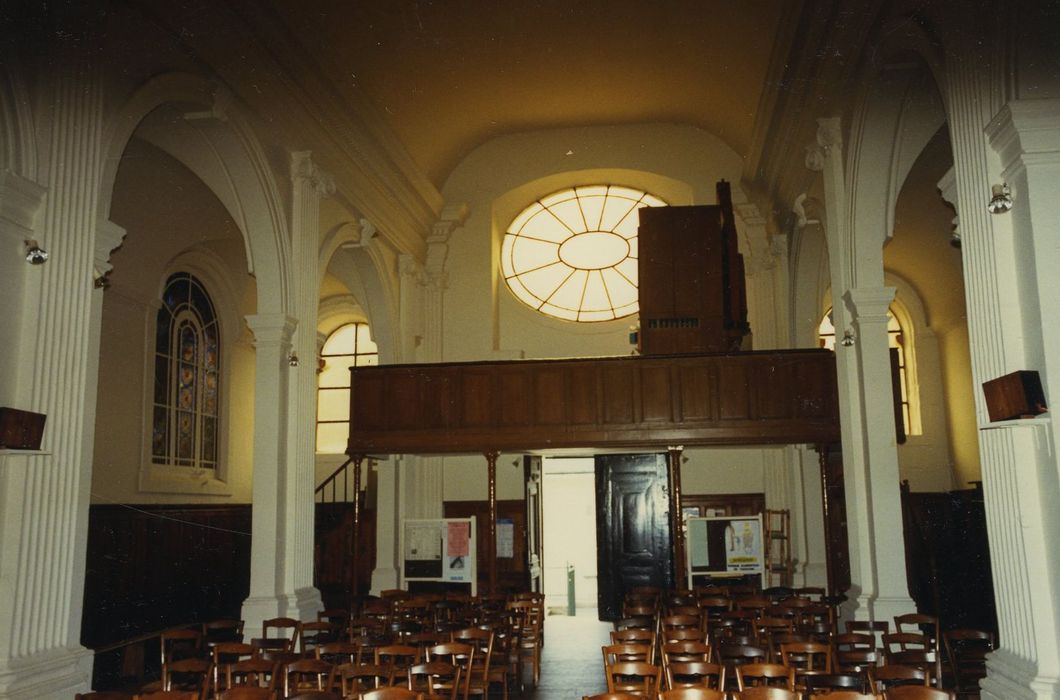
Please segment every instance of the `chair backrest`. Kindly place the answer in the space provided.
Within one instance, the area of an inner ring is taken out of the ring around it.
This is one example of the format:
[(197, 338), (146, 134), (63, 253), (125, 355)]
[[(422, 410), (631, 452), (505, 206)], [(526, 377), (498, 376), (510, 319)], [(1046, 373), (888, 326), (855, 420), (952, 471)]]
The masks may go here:
[(704, 662), (710, 661), (711, 655), (711, 646), (703, 641), (682, 641), (663, 643), (661, 650), (661, 660), (664, 667), (673, 662), (691, 662), (695, 661)]
[(263, 687), (275, 690), (278, 680), (280, 664), (266, 659), (253, 658), (238, 661), (225, 667), (225, 682), (224, 687), (228, 688), (241, 687)]
[(175, 691), (159, 690), (135, 695), (133, 700), (200, 700), (201, 694), (196, 691)]
[(335, 675), (343, 696), (348, 697), (355, 697), (368, 690), (384, 686), (391, 685), (394, 681), (394, 670), (389, 666), (381, 664), (371, 663), (367, 664), (343, 664), (335, 668)]
[(718, 689), (723, 689), (725, 684), (725, 669), (724, 665), (701, 661), (673, 662), (663, 668), (667, 688), (673, 689), (681, 687), (700, 687)]
[(780, 644), (783, 665), (794, 667), (798, 671), (813, 671), (829, 673), (832, 669), (832, 649), (830, 645), (812, 642), (793, 642)]
[(641, 628), (629, 628), (620, 630), (611, 630), (610, 635), (612, 644), (631, 643), (635, 643), (646, 644), (654, 646), (656, 639), (655, 631)]
[(659, 690), (661, 683), (661, 668), (645, 662), (633, 661), (613, 663), (606, 666), (605, 670), (608, 692), (626, 692), (652, 699)]
[(286, 700), (345, 700), (341, 694), (334, 692), (325, 692), (309, 691), (307, 692), (300, 692), (293, 695), (286, 696)]
[(826, 690), (832, 692), (838, 690), (848, 690), (859, 693), (866, 689), (868, 685), (866, 678), (858, 674), (819, 674), (805, 676), (803, 682), (808, 693), (820, 690)]
[(908, 666), (894, 665), (885, 665), (869, 669), (869, 674), (874, 686), (874, 690), (878, 693), (882, 693), (886, 690), (901, 685), (911, 685), (928, 686), (928, 674), (923, 670)]
[(653, 663), (654, 650), (653, 646), (646, 644), (612, 644), (605, 645), (601, 648), (604, 666), (619, 662), (628, 661), (639, 661), (649, 663)]
[(161, 663), (196, 657), (200, 656), (202, 647), (202, 632), (198, 629), (188, 628), (164, 630), (160, 635), (160, 643)]
[(735, 700), (799, 700), (799, 696), (796, 692), (783, 688), (761, 686), (748, 688), (734, 694)]
[(827, 694), (827, 700), (880, 700), (880, 696), (875, 694), (866, 694), (855, 691), (833, 691)]
[(222, 619), (204, 623), (202, 633), (204, 644), (211, 645), (220, 642), (243, 642), (243, 637), (244, 621), (236, 619)]
[(758, 663), (742, 664), (736, 667), (737, 684), (740, 691), (760, 685), (778, 687), (784, 686), (789, 690), (795, 690), (795, 669), (781, 664)]
[(583, 696), (583, 700), (642, 700), (639, 696), (628, 693), (601, 693), (599, 694)]
[(162, 666), (162, 689), (169, 691), (182, 691), (193, 690), (204, 695), (210, 684), (210, 672), (213, 665), (205, 659), (189, 658), (168, 662)]
[(308, 690), (323, 691), (331, 690), (334, 684), (335, 672), (334, 666), (322, 660), (314, 658), (306, 658), (288, 663), (284, 668), (284, 692), (285, 696)]
[(719, 659), (728, 664), (737, 665), (764, 660), (766, 657), (766, 650), (760, 647), (751, 645), (735, 644), (728, 644), (722, 643), (717, 648), (716, 652)]
[(132, 700), (133, 694), (116, 691), (96, 691), (92, 692), (75, 694), (75, 700)]
[(919, 633), (927, 635), (937, 650), (937, 646), (940, 642), (939, 625), (939, 619), (933, 616), (917, 613), (908, 613), (910, 614), (899, 615), (894, 618), (896, 632), (910, 632)]
[(673, 688), (659, 693), (659, 700), (725, 700), (725, 693), (721, 690), (699, 687), (682, 687), (678, 688)]
[(419, 662), (422, 654), (419, 647), (403, 644), (390, 644), (375, 648), (374, 660), (375, 664), (387, 666), (402, 675), (411, 666)]
[(409, 689), (426, 696), (437, 697), (444, 697), (450, 700), (455, 700), (460, 692), (461, 667), (440, 661), (433, 661), (414, 665), (408, 669), (407, 676)]

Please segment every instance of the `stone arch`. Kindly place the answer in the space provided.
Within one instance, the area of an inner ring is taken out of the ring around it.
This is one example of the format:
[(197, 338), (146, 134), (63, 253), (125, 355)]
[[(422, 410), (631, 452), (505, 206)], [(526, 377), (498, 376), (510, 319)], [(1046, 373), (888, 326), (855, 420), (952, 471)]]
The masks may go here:
[(396, 272), (396, 260), (390, 260), (393, 252), (379, 241), (379, 236), (367, 220), (362, 219), (358, 222), (344, 221), (334, 226), (326, 233), (320, 248), (321, 281), (325, 273), (330, 272), (346, 284), (372, 330), (372, 337), (379, 346), (380, 360), (386, 364), (401, 361), (400, 331), (398, 324), (398, 302), (400, 294)]
[[(288, 263), (291, 257), (288, 225), (279, 188), (261, 145), (237, 106), (225, 91), (201, 77), (182, 73), (167, 73), (148, 80), (119, 109), (110, 121), (105, 141), (106, 155), (98, 211), (109, 213), (118, 166), (127, 144), (137, 130), (149, 141), (181, 162), (203, 181), (224, 205), (243, 235), (248, 269), (257, 279), (257, 313), (286, 313), (290, 307)], [(156, 116), (166, 108), (179, 110), (177, 119), (164, 124)]]

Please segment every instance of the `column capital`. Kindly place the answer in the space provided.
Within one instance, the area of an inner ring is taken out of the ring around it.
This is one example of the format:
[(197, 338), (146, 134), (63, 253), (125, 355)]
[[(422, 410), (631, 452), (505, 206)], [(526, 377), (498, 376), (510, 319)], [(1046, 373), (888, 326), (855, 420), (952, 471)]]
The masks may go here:
[(827, 158), (840, 152), (842, 148), (842, 134), (840, 118), (835, 117), (830, 118), (821, 118), (817, 119), (818, 127), (814, 143), (806, 147), (805, 167), (813, 171), (818, 172), (823, 170)]
[(121, 244), (127, 233), (126, 229), (108, 219), (102, 219), (97, 223), (94, 255), (95, 275), (97, 280), (103, 278), (111, 271), (112, 267), (109, 263), (110, 254)]
[(820, 223), (823, 216), (823, 205), (817, 198), (807, 195), (807, 193), (802, 193), (796, 197), (792, 207), (792, 212), (795, 216), (795, 226), (799, 229), (805, 228), (807, 225)]
[(245, 320), (254, 337), (253, 343), (255, 348), (273, 345), (289, 345), (298, 322), (295, 318), (282, 314), (257, 314), (245, 316)]
[(854, 321), (860, 323), (873, 321), (886, 323), (890, 304), (894, 300), (896, 289), (892, 287), (883, 287), (871, 288), (866, 287), (849, 289), (842, 295), (847, 307), (850, 311)]
[(290, 153), (290, 172), (292, 180), (295, 184), (308, 184), (321, 198), (333, 195), (336, 188), (333, 177), (313, 161), (311, 151), (295, 151)]
[(449, 204), (443, 208), (438, 219), (433, 225), (427, 239), (428, 245), (437, 244), (445, 244), (453, 232), (465, 223), (470, 211), (466, 203)]

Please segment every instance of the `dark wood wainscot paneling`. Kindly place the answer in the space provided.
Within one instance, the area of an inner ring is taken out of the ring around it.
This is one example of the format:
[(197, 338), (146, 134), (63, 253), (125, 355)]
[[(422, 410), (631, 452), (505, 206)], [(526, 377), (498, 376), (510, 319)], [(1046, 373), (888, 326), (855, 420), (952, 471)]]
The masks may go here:
[(87, 565), (81, 642), (90, 649), (183, 623), (239, 616), (241, 606), (249, 591), (251, 505), (200, 506), (196, 505), (91, 505), (89, 512)]
[(791, 351), (590, 359), (403, 365), (354, 368), (349, 453), (447, 453), (585, 447), (664, 448), (675, 443), (684, 445), (824, 443), (838, 441), (834, 354), (823, 350), (795, 350)]
[[(499, 522), (508, 519), (513, 522), (514, 530), (513, 557), (501, 557), (497, 558), (498, 592), (526, 590), (529, 581), (527, 565), (526, 540), (526, 505), (524, 500), (498, 500), (497, 505), (497, 515)], [(477, 566), (480, 593), (486, 591), (488, 586), (487, 537), (487, 526), (489, 514), (488, 501), (444, 501), (444, 518), (459, 518), (476, 517), (476, 528)]]

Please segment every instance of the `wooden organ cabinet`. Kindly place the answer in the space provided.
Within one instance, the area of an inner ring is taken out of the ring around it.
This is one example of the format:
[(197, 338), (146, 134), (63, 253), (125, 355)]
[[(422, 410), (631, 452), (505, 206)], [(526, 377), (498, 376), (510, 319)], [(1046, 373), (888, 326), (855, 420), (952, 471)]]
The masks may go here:
[(639, 244), (640, 350), (643, 355), (660, 355), (738, 351), (750, 331), (747, 321), (743, 260), (738, 250), (729, 183), (723, 180), (717, 184), (718, 205), (647, 207), (640, 210)]

